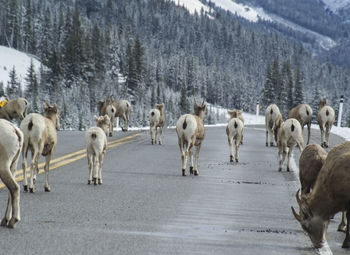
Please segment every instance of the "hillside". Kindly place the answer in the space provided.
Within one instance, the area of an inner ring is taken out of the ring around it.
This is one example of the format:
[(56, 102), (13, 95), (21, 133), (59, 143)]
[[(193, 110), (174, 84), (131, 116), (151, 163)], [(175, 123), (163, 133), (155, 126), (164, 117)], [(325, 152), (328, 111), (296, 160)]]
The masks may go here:
[(18, 80), (18, 82), (22, 84), (22, 89), (25, 90), (26, 86), (25, 78), (26, 78), (28, 70), (30, 66), (32, 60), (36, 72), (39, 73), (41, 63), (34, 57), (27, 54), (11, 48), (0, 46), (0, 60), (1, 58), (0, 67), (0, 83), (2, 83), (5, 89), (10, 79), (10, 72), (15, 66), (15, 70)]
[[(284, 107), (283, 113), (299, 102), (309, 102), (316, 110), (318, 97), (327, 96), (332, 106), (338, 105), (339, 95), (349, 96), (348, 82), (350, 77), (348, 68), (340, 68), (329, 61), (321, 61), (297, 37), (300, 36), (311, 45), (313, 40), (318, 43), (319, 39), (311, 39), (300, 31), (288, 30), (269, 20), (274, 15), (281, 17), (277, 10), (273, 12), (264, 7), (265, 19), (260, 19), (263, 7), (242, 7), (237, 3), (235, 13), (241, 11), (239, 16), (227, 11), (222, 4), (221, 8), (214, 7), (214, 2), (149, 0), (119, 0), (59, 1), (47, 0), (43, 6), (39, 0), (31, 0), (30, 5), (18, 2), (17, 6), (8, 5), (0, 11), (0, 43), (36, 55), (47, 68), (39, 76), (38, 90), (29, 90), (25, 97), (39, 105), (42, 100), (57, 102), (62, 112), (62, 126), (68, 128), (81, 128), (91, 125), (92, 116), (97, 113), (97, 101), (111, 95), (116, 99), (128, 99), (132, 104), (132, 114), (131, 121), (137, 126), (147, 125), (147, 111), (157, 103), (166, 102), (167, 121), (172, 125), (180, 115), (191, 111), (194, 98), (227, 108), (236, 108), (255, 113), (257, 100), (265, 108), (269, 102), (275, 102)], [(215, 122), (215, 113), (208, 113), (205, 122)], [(348, 101), (343, 109), (349, 114)], [(231, 3), (220, 1), (228, 8)], [(317, 31), (297, 23), (302, 28)], [(258, 17), (257, 21), (252, 21), (253, 17)], [(12, 24), (12, 28), (2, 24)], [(290, 21), (286, 16), (281, 18)], [(322, 34), (325, 38), (330, 35)], [(121, 76), (126, 78), (120, 81)]]

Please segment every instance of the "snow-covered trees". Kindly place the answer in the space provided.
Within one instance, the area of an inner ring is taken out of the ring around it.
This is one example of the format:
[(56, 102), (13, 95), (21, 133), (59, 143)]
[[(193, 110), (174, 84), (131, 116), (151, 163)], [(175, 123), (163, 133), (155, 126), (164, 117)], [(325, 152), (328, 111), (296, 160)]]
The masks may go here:
[[(61, 110), (62, 126), (75, 128), (89, 126), (93, 116), (96, 112), (96, 102), (110, 95), (118, 99), (127, 99), (131, 101), (135, 110), (131, 117), (131, 123), (144, 123), (143, 109), (150, 109), (156, 103), (164, 102), (169, 112), (169, 123), (178, 118), (179, 114), (191, 112), (193, 97), (206, 99), (208, 103), (221, 105), (228, 108), (241, 108), (245, 111), (254, 111), (258, 99), (264, 108), (273, 103), (278, 104), (284, 116), (299, 100), (308, 103), (316, 97), (316, 86), (325, 93), (335, 90), (339, 94), (348, 93), (347, 85), (350, 80), (350, 72), (346, 69), (340, 69), (330, 63), (324, 65), (314, 58), (299, 44), (290, 42), (279, 34), (262, 32), (260, 24), (247, 24), (238, 18), (217, 9), (211, 18), (203, 13), (191, 15), (183, 8), (176, 8), (172, 1), (156, 0), (142, 3), (137, 0), (79, 1), (74, 5), (70, 2), (47, 0), (43, 5), (40, 0), (5, 0), (4, 8), (0, 8), (0, 44), (8, 45), (35, 54), (42, 60), (44, 65), (40, 74), (34, 75), (29, 69), (25, 82), (27, 87), (26, 94), (39, 105), (43, 99), (56, 99)], [(29, 91), (34, 85), (35, 75), (37, 79), (37, 99), (35, 90)], [(9, 93), (15, 93), (10, 85)], [(215, 121), (213, 112), (209, 117)], [(347, 101), (344, 109), (347, 113)]]

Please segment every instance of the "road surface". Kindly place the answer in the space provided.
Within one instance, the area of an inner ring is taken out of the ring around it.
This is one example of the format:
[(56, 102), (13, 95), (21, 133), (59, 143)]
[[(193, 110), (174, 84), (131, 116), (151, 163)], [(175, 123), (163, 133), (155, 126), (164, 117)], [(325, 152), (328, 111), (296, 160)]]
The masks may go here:
[[(290, 172), (286, 172), (285, 164), (282, 172), (278, 172), (277, 147), (265, 147), (265, 133), (262, 126), (249, 126), (245, 129), (244, 142), (240, 149), (240, 163), (230, 163), (225, 127), (208, 127), (199, 160), (199, 176), (181, 176), (181, 162), (175, 129), (164, 130), (163, 145), (151, 145), (148, 131), (120, 133), (109, 139), (110, 145), (103, 164), (103, 185), (87, 185), (88, 173), (87, 161), (84, 148), (84, 132), (72, 131), (60, 131), (50, 178), (51, 193), (44, 192), (44, 174), (38, 175), (35, 194), (24, 193), (21, 183), (21, 220), (15, 229), (0, 228), (0, 254), (183, 254), (316, 254), (309, 240), (292, 214), (290, 206), (296, 207), (295, 192), (300, 187), (297, 175), (297, 166)], [(330, 224), (327, 234), (328, 243), (334, 254), (348, 254), (349, 252), (340, 248), (345, 234), (336, 232), (339, 214)], [(0, 193), (1, 209), (0, 213), (3, 218), (7, 197), (7, 188), (1, 188)], [(312, 143), (319, 143), (320, 135), (319, 130), (312, 130)], [(339, 137), (331, 136), (330, 141), (331, 146), (343, 141)], [(299, 153), (295, 151), (294, 156), (297, 164)]]

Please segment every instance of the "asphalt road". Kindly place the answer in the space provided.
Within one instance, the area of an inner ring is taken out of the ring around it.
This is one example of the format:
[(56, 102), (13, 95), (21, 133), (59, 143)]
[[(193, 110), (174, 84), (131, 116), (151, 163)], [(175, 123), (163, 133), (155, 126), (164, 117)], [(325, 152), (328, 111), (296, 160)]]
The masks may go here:
[[(0, 254), (178, 254), (316, 254), (309, 240), (292, 214), (290, 208), (291, 204), (296, 207), (295, 193), (299, 186), (296, 165), (291, 172), (285, 172), (285, 164), (282, 172), (278, 172), (277, 147), (265, 147), (265, 133), (262, 126), (251, 126), (245, 128), (244, 144), (240, 147), (240, 163), (230, 163), (228, 145), (224, 126), (206, 128), (206, 135), (199, 159), (199, 176), (181, 176), (181, 162), (176, 133), (174, 129), (164, 130), (163, 145), (151, 145), (148, 132), (118, 132), (116, 136), (108, 139), (111, 145), (106, 154), (103, 169), (103, 185), (87, 185), (88, 173), (87, 161), (84, 150), (84, 132), (70, 131), (61, 131), (50, 175), (51, 193), (44, 192), (44, 175), (38, 175), (35, 194), (21, 192), (21, 220), (15, 229), (0, 228)], [(330, 224), (327, 234), (328, 243), (334, 254), (346, 254), (350, 252), (340, 248), (345, 234), (336, 232), (339, 214)], [(4, 215), (7, 197), (7, 189), (0, 189), (1, 217)], [(319, 143), (320, 136), (319, 131), (312, 130), (312, 143)], [(330, 141), (331, 146), (341, 142), (339, 137), (331, 136)], [(300, 154), (296, 152), (294, 156), (297, 162)]]

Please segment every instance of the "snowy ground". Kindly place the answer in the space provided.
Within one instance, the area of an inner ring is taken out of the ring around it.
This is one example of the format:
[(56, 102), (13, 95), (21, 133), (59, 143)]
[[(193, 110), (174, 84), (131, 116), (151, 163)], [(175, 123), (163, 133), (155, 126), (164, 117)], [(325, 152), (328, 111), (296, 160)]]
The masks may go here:
[[(279, 16), (271, 13), (266, 13), (262, 8), (251, 6), (246, 5), (236, 2), (232, 0), (210, 0), (216, 6), (230, 12), (247, 20), (251, 22), (257, 22), (260, 20), (265, 20), (278, 23), (297, 31), (310, 34), (314, 36), (317, 40), (322, 48), (328, 50), (336, 46), (336, 42), (331, 38), (310, 30), (298, 25)], [(173, 0), (176, 4), (185, 7), (191, 14), (198, 13), (203, 9), (207, 13), (210, 11), (209, 8), (198, 0)], [(350, 0), (324, 0), (325, 5), (332, 9), (342, 8), (350, 5)]]
[(2, 82), (5, 89), (9, 80), (10, 80), (9, 75), (10, 71), (15, 67), (16, 75), (17, 73), (18, 81), (21, 83), (22, 89), (25, 89), (25, 78), (27, 74), (28, 69), (30, 65), (31, 61), (33, 61), (36, 73), (39, 73), (40, 65), (41, 65), (39, 61), (33, 57), (27, 54), (14, 49), (3, 46), (0, 46), (0, 83)]
[[(244, 123), (246, 125), (259, 125), (257, 124), (264, 125), (265, 123), (265, 118), (263, 115), (259, 115), (258, 117), (254, 114), (247, 113), (243, 113)], [(344, 138), (346, 141), (350, 141), (350, 128), (346, 127), (338, 127), (334, 125), (331, 130), (331, 134), (332, 133)], [(229, 116), (227, 114), (227, 121), (222, 123), (219, 123), (211, 125), (205, 125), (205, 127), (210, 127), (225, 126), (227, 125)], [(133, 128), (128, 128), (131, 130), (149, 130), (149, 127), (131, 127)], [(319, 130), (319, 126), (315, 124), (312, 124), (312, 129), (316, 129)], [(169, 126), (166, 128), (175, 128), (175, 126)], [(118, 131), (122, 130), (118, 127), (118, 128), (114, 130)], [(224, 109), (220, 108), (220, 111)]]

